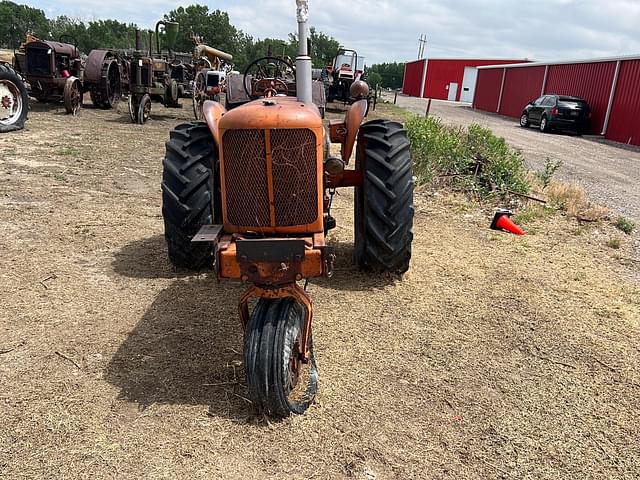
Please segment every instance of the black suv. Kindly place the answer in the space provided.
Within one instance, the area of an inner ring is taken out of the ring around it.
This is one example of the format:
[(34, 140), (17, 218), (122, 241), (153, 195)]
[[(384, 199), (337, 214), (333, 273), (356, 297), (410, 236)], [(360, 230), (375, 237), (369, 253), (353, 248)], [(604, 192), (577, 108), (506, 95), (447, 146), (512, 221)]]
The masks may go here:
[(585, 100), (576, 97), (551, 94), (542, 96), (535, 100), (530, 102), (524, 109), (520, 118), (520, 126), (527, 127), (532, 124), (539, 126), (541, 132), (546, 132), (553, 128), (565, 130), (573, 130), (579, 135), (588, 132), (590, 127), (591, 109)]

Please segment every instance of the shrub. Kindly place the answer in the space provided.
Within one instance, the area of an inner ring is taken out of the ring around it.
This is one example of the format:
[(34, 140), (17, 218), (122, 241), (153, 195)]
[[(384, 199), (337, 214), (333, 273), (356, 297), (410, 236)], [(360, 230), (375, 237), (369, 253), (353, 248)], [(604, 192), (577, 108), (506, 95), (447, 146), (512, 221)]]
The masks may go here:
[(485, 196), (495, 193), (504, 194), (510, 191), (518, 193), (527, 193), (529, 190), (524, 159), (521, 153), (509, 147), (504, 139), (493, 134), (490, 130), (475, 124), (466, 128), (446, 125), (436, 117), (421, 118), (413, 117), (407, 123), (408, 134), (411, 142), (416, 174), (420, 183), (425, 184), (432, 183), (439, 177), (448, 177), (456, 187)]
[(618, 217), (615, 223), (616, 228), (629, 235), (632, 233), (635, 227), (635, 224), (631, 221), (622, 216)]

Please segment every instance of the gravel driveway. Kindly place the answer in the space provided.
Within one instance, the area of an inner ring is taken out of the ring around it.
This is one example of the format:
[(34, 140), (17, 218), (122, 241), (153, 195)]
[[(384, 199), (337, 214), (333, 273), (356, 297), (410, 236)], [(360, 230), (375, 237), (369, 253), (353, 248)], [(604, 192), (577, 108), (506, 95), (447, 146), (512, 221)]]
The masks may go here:
[[(582, 185), (586, 190), (593, 201), (603, 204), (633, 219), (635, 223), (640, 223), (640, 148), (606, 142), (599, 137), (577, 137), (570, 134), (558, 133), (542, 134), (535, 128), (524, 129), (519, 126), (517, 120), (483, 112), (473, 110), (467, 105), (437, 100), (433, 100), (430, 111), (448, 123), (464, 125), (476, 123), (491, 129), (496, 134), (503, 137), (514, 147), (522, 151), (530, 168), (537, 170), (544, 168), (545, 159), (560, 160), (564, 163), (557, 174), (559, 178)], [(414, 112), (424, 114), (428, 100), (398, 95), (397, 104), (401, 107)], [(393, 93), (384, 93), (384, 98), (393, 102)]]

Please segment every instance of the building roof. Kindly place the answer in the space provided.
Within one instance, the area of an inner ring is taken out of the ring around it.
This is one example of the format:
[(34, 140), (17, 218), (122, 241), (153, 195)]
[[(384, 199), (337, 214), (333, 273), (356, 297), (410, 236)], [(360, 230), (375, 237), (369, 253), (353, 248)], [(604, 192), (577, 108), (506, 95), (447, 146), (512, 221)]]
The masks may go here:
[(510, 64), (480, 66), (476, 68), (480, 69), (507, 68), (505, 67), (513, 68), (517, 68), (537, 66), (543, 66), (560, 65), (573, 64), (596, 63), (611, 62), (629, 60), (640, 60), (640, 54), (629, 55), (586, 59), (574, 60), (557, 61), (545, 62), (534, 62)]

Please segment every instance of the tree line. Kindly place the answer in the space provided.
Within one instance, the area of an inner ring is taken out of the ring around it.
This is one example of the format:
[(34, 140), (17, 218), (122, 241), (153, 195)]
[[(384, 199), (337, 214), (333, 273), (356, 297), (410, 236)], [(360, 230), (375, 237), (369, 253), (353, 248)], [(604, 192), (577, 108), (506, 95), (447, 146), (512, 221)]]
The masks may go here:
[[(0, 0), (0, 47), (14, 49), (19, 47), (29, 32), (44, 40), (60, 40), (70, 43), (76, 43), (79, 49), (86, 54), (95, 48), (135, 49), (135, 32), (139, 27), (132, 23), (125, 23), (110, 19), (104, 20), (85, 21), (65, 16), (48, 19), (43, 10), (5, 0)], [(295, 59), (297, 52), (297, 35), (292, 33), (285, 39), (269, 38), (261, 39), (255, 38), (232, 25), (227, 12), (219, 10), (211, 10), (205, 5), (194, 5), (179, 7), (164, 15), (164, 19), (180, 23), (179, 33), (173, 51), (190, 52), (193, 47), (191, 34), (199, 35), (206, 44), (234, 55), (234, 67), (242, 71), (252, 60), (266, 55), (268, 51), (277, 56), (283, 55)], [(338, 40), (312, 27), (310, 33), (313, 67), (320, 68), (330, 64), (340, 45)], [(403, 64), (394, 64), (373, 65), (369, 71), (371, 85), (379, 84), (384, 87), (397, 88), (398, 82), (402, 83)], [(143, 28), (142, 42), (145, 49), (149, 48), (149, 36)]]

